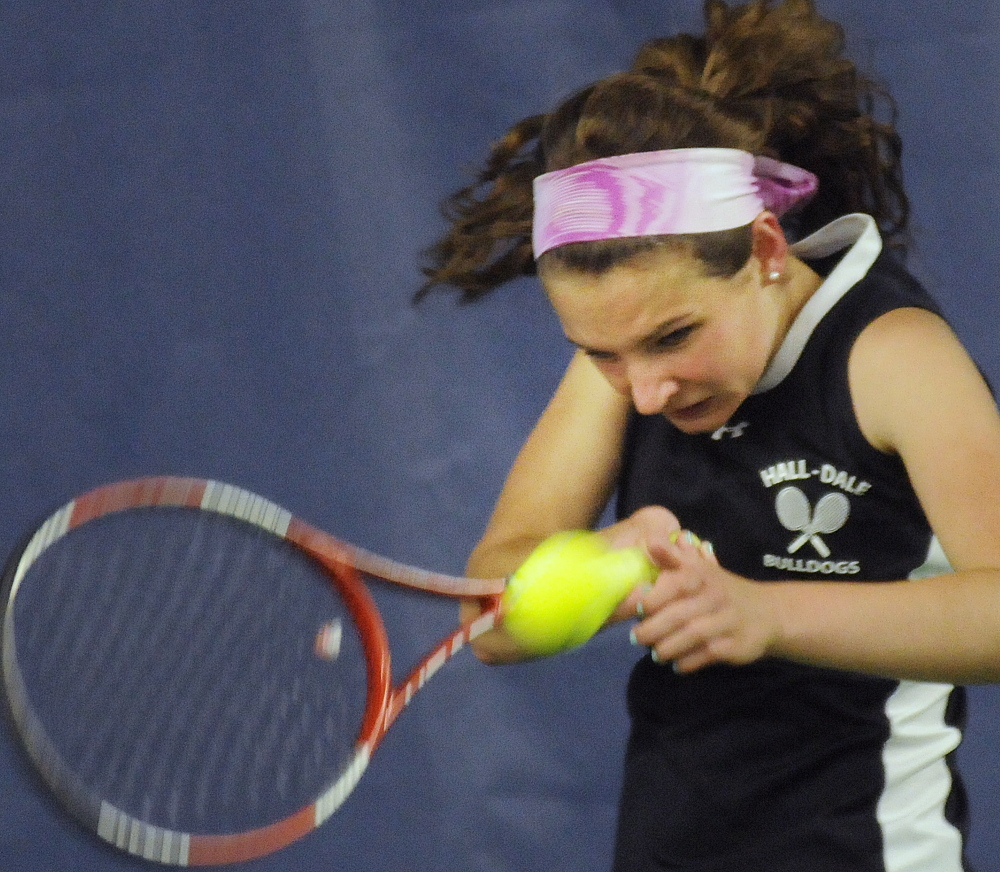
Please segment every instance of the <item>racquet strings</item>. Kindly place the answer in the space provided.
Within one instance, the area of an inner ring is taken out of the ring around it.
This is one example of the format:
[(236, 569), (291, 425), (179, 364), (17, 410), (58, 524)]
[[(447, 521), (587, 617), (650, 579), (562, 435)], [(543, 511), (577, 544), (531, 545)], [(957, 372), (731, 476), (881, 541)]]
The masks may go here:
[[(323, 567), (291, 544), (252, 525), (218, 514), (172, 506), (123, 511), (88, 522), (55, 542), (35, 560), (22, 579), (5, 625), (24, 691), (21, 731), (47, 778), (58, 789), (61, 782), (82, 784), (84, 792), (154, 826), (190, 833), (240, 833), (284, 818), (315, 800), (349, 765), (366, 705), (367, 679), (362, 642), (347, 607)], [(317, 639), (326, 633), (328, 648), (317, 651)]]

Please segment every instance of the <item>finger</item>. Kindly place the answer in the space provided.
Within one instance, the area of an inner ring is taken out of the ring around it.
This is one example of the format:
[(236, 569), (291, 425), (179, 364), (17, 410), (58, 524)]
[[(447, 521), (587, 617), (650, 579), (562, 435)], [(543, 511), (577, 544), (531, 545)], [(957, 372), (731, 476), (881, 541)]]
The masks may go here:
[(601, 532), (613, 548), (620, 548), (638, 546), (648, 549), (654, 544), (669, 541), (670, 531), (680, 528), (680, 524), (670, 511), (660, 506), (648, 506), (638, 510), (629, 517), (604, 528)]
[(635, 612), (638, 617), (643, 618), (656, 613), (669, 604), (692, 596), (701, 588), (701, 582), (698, 575), (679, 569), (666, 569), (660, 572), (654, 584), (640, 593), (635, 602)]
[(669, 536), (669, 542), (682, 548), (689, 547), (698, 547), (701, 543), (701, 539), (692, 531), (684, 529), (679, 529), (671, 532)]
[(672, 541), (666, 545), (660, 545), (655, 552), (670, 566), (704, 560), (717, 563), (714, 546), (710, 541), (701, 539), (695, 534), (688, 531), (680, 531), (679, 535)]
[[(681, 675), (685, 675), (690, 674), (698, 670), (714, 664), (718, 660), (710, 655), (708, 649), (702, 648), (693, 651), (685, 655), (669, 661), (674, 671)], [(656, 661), (659, 662), (659, 657), (655, 657)]]
[(702, 645), (691, 649), (685, 653), (674, 657), (672, 662), (677, 673), (686, 674), (713, 664), (726, 663), (736, 665), (748, 662), (749, 658), (740, 658), (737, 654), (738, 647), (735, 638), (731, 636), (716, 637)]
[[(706, 543), (701, 540), (696, 534), (688, 530), (676, 529), (671, 531), (667, 535), (646, 541), (646, 548), (647, 552), (653, 561), (664, 568), (668, 568), (677, 564), (677, 555), (706, 547)], [(708, 544), (706, 553), (713, 551), (712, 546)]]
[(643, 598), (653, 589), (653, 584), (646, 582), (634, 588), (624, 600), (619, 605), (615, 612), (615, 617), (623, 620), (633, 617), (637, 617), (642, 618), (645, 613), (645, 608), (643, 602)]
[(683, 636), (691, 626), (719, 611), (718, 597), (712, 596), (692, 596), (678, 595), (668, 602), (657, 608), (652, 608), (648, 601), (653, 597), (647, 596), (642, 604), (640, 620), (632, 629), (632, 637), (635, 643), (649, 647), (659, 646), (669, 640)]
[(675, 544), (668, 541), (661, 542), (649, 543), (647, 547), (647, 552), (651, 560), (662, 569), (667, 569), (676, 568), (679, 564), (679, 557), (680, 553)]
[(681, 530), (671, 534), (671, 543), (677, 546), (678, 550), (682, 552), (693, 549), (697, 551), (699, 555), (713, 563), (718, 564), (718, 560), (716, 555), (714, 546), (710, 541), (701, 539), (691, 531)]
[(650, 649), (656, 653), (654, 659), (658, 662), (674, 662), (678, 672), (686, 672), (701, 668), (712, 663), (723, 662), (732, 662), (736, 648), (732, 625), (727, 621), (716, 614), (693, 620), (668, 637), (662, 637)]
[(717, 572), (718, 563), (714, 560), (705, 560), (700, 550), (690, 549), (682, 550), (676, 545), (662, 555), (661, 562), (667, 564), (660, 572), (652, 588), (641, 596), (641, 609), (637, 610), (640, 615), (647, 615), (659, 610), (669, 603), (680, 598), (696, 596), (705, 588), (717, 588), (718, 584), (713, 584), (712, 575)]

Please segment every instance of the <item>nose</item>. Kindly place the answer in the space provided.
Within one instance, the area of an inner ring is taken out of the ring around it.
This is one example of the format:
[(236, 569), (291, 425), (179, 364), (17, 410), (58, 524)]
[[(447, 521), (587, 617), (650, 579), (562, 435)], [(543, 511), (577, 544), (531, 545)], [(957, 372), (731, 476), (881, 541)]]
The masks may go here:
[(661, 413), (670, 398), (679, 391), (679, 385), (676, 379), (668, 376), (654, 368), (633, 363), (628, 369), (627, 375), (632, 402), (637, 412), (647, 415)]

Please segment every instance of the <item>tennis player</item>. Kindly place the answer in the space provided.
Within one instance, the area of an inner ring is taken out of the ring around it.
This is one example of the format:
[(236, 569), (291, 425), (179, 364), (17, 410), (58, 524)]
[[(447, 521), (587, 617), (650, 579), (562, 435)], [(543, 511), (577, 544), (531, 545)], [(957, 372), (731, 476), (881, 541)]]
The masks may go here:
[[(454, 223), (432, 253), (427, 286), (452, 285), (472, 299), (519, 275), (536, 273), (576, 352), (561, 383), (516, 460), (485, 533), (470, 558), (469, 574), (486, 577), (508, 575), (545, 538), (559, 530), (593, 526), (614, 493), (619, 521), (603, 532), (614, 545), (640, 544), (662, 569), (654, 586), (633, 591), (614, 618), (636, 620), (632, 638), (648, 652), (634, 668), (627, 691), (631, 718), (614, 867), (616, 871), (784, 872), (957, 872), (965, 869), (966, 807), (953, 756), (963, 733), (963, 685), (1000, 679), (1000, 419), (990, 389), (929, 296), (903, 265), (908, 213), (891, 100), (844, 56), (842, 31), (804, 0), (731, 6), (710, 0), (704, 33), (654, 40), (641, 48), (631, 68), (586, 87), (552, 111), (517, 123), (493, 148), (480, 180), (450, 201)], [(482, 638), (477, 653), (490, 663), (517, 660), (525, 655), (499, 630)], [(713, 554), (669, 534), (682, 525), (714, 543)]]

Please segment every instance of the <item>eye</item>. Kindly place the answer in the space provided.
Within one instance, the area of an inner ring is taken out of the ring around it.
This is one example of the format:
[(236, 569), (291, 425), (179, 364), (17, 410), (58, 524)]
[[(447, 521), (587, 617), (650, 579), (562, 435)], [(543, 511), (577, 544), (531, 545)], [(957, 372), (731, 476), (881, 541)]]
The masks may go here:
[(693, 334), (696, 329), (696, 325), (689, 325), (669, 332), (655, 339), (653, 343), (654, 348), (658, 350), (667, 350), (675, 348), (682, 344)]
[(594, 362), (600, 364), (609, 364), (617, 361), (617, 355), (612, 352), (593, 349), (582, 349), (588, 358)]

